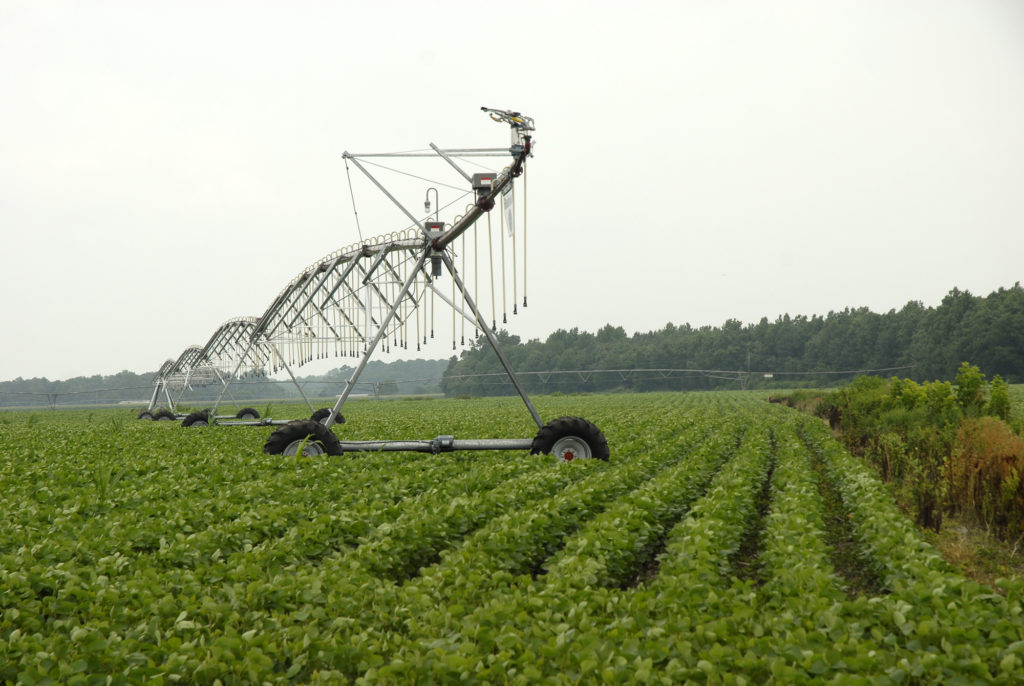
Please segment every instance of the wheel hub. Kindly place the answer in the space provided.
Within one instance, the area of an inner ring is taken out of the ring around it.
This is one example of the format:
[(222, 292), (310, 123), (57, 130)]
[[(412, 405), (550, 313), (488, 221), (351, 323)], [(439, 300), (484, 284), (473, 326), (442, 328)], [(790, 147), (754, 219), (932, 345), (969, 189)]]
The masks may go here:
[(304, 439), (302, 440), (295, 440), (288, 444), (282, 452), (282, 455), (289, 456), (294, 456), (299, 454), (300, 448), (302, 451), (302, 456), (312, 457), (326, 454), (322, 444), (317, 441), (309, 441)]
[(585, 441), (575, 436), (566, 436), (557, 440), (552, 448), (552, 454), (562, 461), (572, 461), (576, 459), (585, 459), (593, 457), (589, 447)]

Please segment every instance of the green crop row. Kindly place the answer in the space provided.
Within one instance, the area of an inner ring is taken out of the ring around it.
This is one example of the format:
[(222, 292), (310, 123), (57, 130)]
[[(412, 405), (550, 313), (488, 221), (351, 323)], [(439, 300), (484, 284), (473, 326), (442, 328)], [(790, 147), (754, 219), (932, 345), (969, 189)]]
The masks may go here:
[(816, 423), (809, 423), (805, 434), (808, 443), (824, 457), (829, 477), (834, 479), (852, 521), (864, 555), (885, 579), (891, 592), (880, 599), (877, 609), (883, 615), (880, 621), (888, 630), (888, 646), (895, 654), (899, 671), (931, 683), (966, 676), (992, 683), (1024, 683), (1024, 607), (1020, 580), (999, 582), (1005, 595), (963, 577), (945, 563), (898, 511), (882, 485), (867, 467), (826, 436)]
[[(579, 583), (571, 574), (601, 573), (606, 557), (603, 522), (609, 514), (596, 517), (593, 524), (568, 541), (565, 553), (553, 559), (549, 574), (540, 578), (502, 577), (500, 587), (476, 596), (476, 604), (450, 622), (452, 611), (436, 616), (433, 630), (421, 621), (412, 627), (405, 643), (390, 662), (366, 673), (367, 682), (395, 682), (425, 674), (432, 680), (478, 679), (530, 683), (542, 678), (576, 680), (611, 679), (626, 682), (635, 679), (642, 636), (637, 621), (643, 621), (645, 603), (658, 592), (622, 591), (609, 585)], [(721, 555), (705, 567), (706, 555), (689, 556), (682, 541), (703, 541), (702, 551), (713, 550), (711, 544), (717, 535), (734, 539), (737, 548), (747, 518), (753, 515), (743, 494), (748, 484), (758, 488), (770, 461), (768, 433), (749, 432), (734, 458), (739, 428), (727, 422), (716, 439), (685, 457), (696, 484), (707, 483), (708, 470), (728, 460), (724, 469), (711, 481), (709, 493), (695, 503), (689, 516), (669, 533), (666, 553), (661, 558), (661, 569), (654, 584), (671, 583), (688, 590), (706, 573), (719, 582), (728, 557), (728, 547), (715, 549)], [(618, 500), (606, 513), (628, 508), (629, 502), (640, 502), (643, 494), (664, 485), (656, 478)], [(632, 660), (624, 658), (622, 649), (635, 653)], [(662, 472), (667, 480), (675, 476), (673, 469)], [(656, 601), (647, 608), (666, 609)], [(681, 570), (691, 565), (692, 577)], [(697, 588), (694, 597), (707, 595)], [(621, 548), (612, 542), (608, 549)], [(458, 587), (458, 579), (448, 580)]]
[(663, 543), (668, 526), (678, 520), (704, 491), (715, 472), (734, 450), (740, 435), (723, 426), (708, 440), (686, 456), (685, 460), (664, 471), (654, 479), (617, 500), (614, 505), (588, 522), (587, 526), (570, 539), (562, 550), (545, 564), (548, 581), (587, 587), (600, 586), (615, 587), (627, 585), (637, 577), (639, 564), (648, 559), (657, 547)]

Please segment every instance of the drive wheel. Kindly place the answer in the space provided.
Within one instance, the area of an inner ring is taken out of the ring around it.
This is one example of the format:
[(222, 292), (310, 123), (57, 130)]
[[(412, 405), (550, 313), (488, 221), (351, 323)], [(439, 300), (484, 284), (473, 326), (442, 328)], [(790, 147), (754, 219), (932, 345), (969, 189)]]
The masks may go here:
[(602, 432), (593, 423), (578, 417), (562, 417), (551, 421), (540, 429), (533, 441), (530, 453), (535, 454), (541, 453), (550, 454), (563, 461), (571, 461), (581, 459), (599, 459), (608, 462), (610, 454), (608, 443)]
[(193, 412), (186, 416), (182, 423), (182, 427), (194, 427), (209, 426), (209, 410), (201, 410), (199, 411)]
[(343, 454), (338, 437), (328, 428), (316, 421), (310, 420), (294, 420), (280, 427), (269, 436), (262, 451), (269, 454), (297, 455), (301, 448), (303, 456), (330, 455), (339, 455)]
[(154, 421), (175, 421), (177, 418), (174, 413), (167, 409), (163, 409), (156, 412), (153, 416)]
[(153, 414), (147, 410), (143, 410), (138, 414), (137, 419), (140, 420), (153, 420)]
[(242, 420), (256, 420), (260, 418), (260, 414), (255, 408), (246, 408), (239, 410), (235, 417)]
[[(330, 416), (332, 408), (322, 408), (317, 410), (311, 415), (310, 420), (324, 424)], [(335, 423), (340, 424), (345, 422), (344, 416), (339, 413), (336, 417)]]

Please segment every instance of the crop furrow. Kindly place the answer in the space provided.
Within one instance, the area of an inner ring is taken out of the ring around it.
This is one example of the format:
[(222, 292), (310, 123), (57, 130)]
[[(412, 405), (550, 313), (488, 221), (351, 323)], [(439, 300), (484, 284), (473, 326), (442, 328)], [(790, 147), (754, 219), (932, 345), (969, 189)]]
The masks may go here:
[(375, 655), (389, 654), (428, 635), (441, 636), (506, 583), (514, 585), (563, 541), (564, 531), (587, 517), (586, 513), (600, 511), (611, 497), (638, 485), (684, 457), (700, 441), (705, 432), (692, 429), (687, 434), (662, 442), (660, 453), (647, 455), (628, 462), (598, 463), (589, 461), (567, 465), (552, 465), (553, 470), (575, 473), (584, 478), (563, 489), (554, 488), (550, 497), (523, 509), (521, 501), (510, 503), (507, 513), (489, 521), (465, 540), (461, 546), (443, 551), (437, 564), (420, 569), (420, 573), (399, 586), (370, 572), (363, 565), (331, 561), (318, 570), (324, 588), (334, 588), (334, 606), (346, 620), (345, 633), (356, 638), (335, 665), (349, 678), (354, 678), (374, 664)]
[(744, 440), (737, 453), (713, 480), (708, 491), (693, 507), (685, 519), (670, 531), (665, 553), (661, 557), (659, 574), (651, 585), (678, 584), (680, 579), (697, 582), (699, 586), (721, 584), (732, 572), (729, 562), (739, 547), (757, 512), (757, 494), (763, 487), (764, 479), (772, 463), (769, 430), (751, 427), (744, 436)]
[(593, 519), (556, 555), (544, 564), (549, 583), (615, 587), (635, 585), (638, 576), (664, 545), (666, 532), (705, 490), (713, 475), (735, 450), (736, 440), (731, 431), (722, 430), (687, 456), (683, 462), (667, 470), (641, 487), (619, 499), (614, 505)]
[(884, 486), (867, 466), (849, 454), (816, 422), (804, 422), (803, 437), (823, 461), (828, 478), (833, 481), (847, 511), (860, 548), (889, 591), (878, 603), (859, 602), (856, 606), (864, 622), (873, 622), (888, 639), (897, 665), (917, 664), (918, 676), (924, 682), (945, 681), (963, 673), (966, 668), (979, 680), (1024, 683), (1024, 623), (1018, 620), (1024, 613), (1018, 584), (1006, 584), (1014, 593), (1003, 596), (958, 574), (927, 543), (899, 511)]
[[(533, 668), (529, 645), (538, 640), (536, 648), (549, 657), (554, 673), (577, 674), (588, 653), (577, 651), (567, 637), (577, 632), (607, 649), (618, 650), (614, 639), (605, 640), (603, 632), (638, 638), (636, 619), (655, 614), (654, 623), (664, 623), (663, 614), (684, 597), (661, 601), (667, 584), (669, 593), (688, 593), (693, 584), (708, 583), (708, 575), (713, 575), (716, 587), (724, 582), (728, 553), (707, 569), (688, 575), (681, 570), (686, 564), (675, 559), (670, 565), (675, 569), (666, 575), (665, 566), (652, 587), (633, 588), (625, 597), (620, 589), (576, 583), (574, 578), (556, 574), (556, 566), (542, 581), (518, 578), (506, 558), (495, 571), (493, 556), (482, 566), (470, 556), (445, 558), (451, 567), (425, 578), (427, 605), (412, 609), (402, 629), (393, 634), (395, 657), (393, 664), (367, 672), (376, 682), (400, 681), (408, 675), (400, 666), (432, 664), (432, 677), (443, 680), (458, 677), (450, 671), (450, 664), (474, 664), (476, 677), (484, 680), (499, 679), (512, 664), (519, 673)], [(750, 431), (736, 453), (714, 477), (708, 492), (698, 500), (682, 523), (671, 529), (675, 535), (702, 510), (705, 526), (718, 519), (730, 521), (729, 525), (707, 527), (707, 543), (697, 545), (702, 552), (710, 552), (711, 536), (734, 528), (733, 539), (740, 540), (748, 518), (725, 515), (727, 510), (745, 509), (742, 504), (759, 488), (770, 459), (766, 432)], [(696, 536), (681, 536), (669, 545), (682, 557), (680, 541), (693, 542)], [(443, 616), (432, 615), (427, 608), (432, 604), (448, 608)], [(597, 571), (600, 566), (582, 562), (582, 568)], [(539, 542), (533, 540), (523, 551), (536, 550)], [(707, 601), (707, 587), (696, 594)], [(725, 441), (725, 445), (735, 445), (735, 438)]]
[(833, 481), (829, 476), (820, 448), (809, 442), (805, 432), (801, 432), (801, 440), (809, 453), (810, 467), (814, 475), (817, 489), (822, 503), (822, 514), (825, 524), (825, 536), (830, 549), (830, 560), (838, 576), (842, 579), (845, 592), (851, 597), (880, 595), (885, 592), (884, 583), (877, 570), (869, 564), (867, 556), (863, 554), (854, 533), (850, 514), (843, 505), (843, 500)]
[[(714, 656), (742, 666), (744, 674), (754, 683), (769, 681), (773, 677), (796, 683), (815, 680), (825, 672), (844, 671), (843, 667), (821, 661), (821, 656), (828, 652), (832, 663), (840, 663), (843, 658), (856, 658), (866, 629), (844, 613), (842, 604), (846, 597), (840, 589), (829, 560), (829, 549), (825, 541), (821, 502), (805, 448), (788, 424), (777, 431), (777, 463), (772, 475), (769, 512), (765, 518), (761, 556), (763, 579), (756, 601), (757, 611), (736, 625), (729, 641), (720, 641), (702, 650), (703, 660)], [(742, 665), (745, 654), (757, 654), (762, 658), (756, 665)]]
[(564, 544), (567, 537), (592, 517), (601, 512), (616, 498), (631, 491), (681, 460), (687, 459), (706, 434), (702, 431), (691, 431), (683, 440), (670, 447), (663, 445), (658, 452), (646, 454), (629, 462), (619, 462), (528, 510), (510, 512), (479, 532), (440, 566), (430, 577), (443, 587), (451, 587), (444, 579), (450, 578), (453, 570), (477, 569), (514, 575), (535, 573), (541, 570), (542, 563)]
[(760, 555), (765, 522), (769, 511), (772, 478), (776, 467), (778, 446), (774, 429), (770, 434), (770, 461), (761, 488), (757, 493), (754, 507), (756, 512), (736, 551), (730, 557), (729, 564), (734, 575), (741, 580), (759, 581), (762, 562)]
[(544, 465), (528, 474), (508, 480), (503, 473), (500, 478), (503, 482), (488, 491), (459, 489), (459, 494), (453, 497), (447, 490), (439, 497), (426, 500), (406, 509), (395, 520), (383, 523), (367, 537), (351, 555), (351, 562), (364, 568), (368, 573), (395, 581), (407, 580), (415, 576), (421, 568), (438, 563), (442, 552), (456, 544), (483, 524), (511, 510), (529, 506), (535, 501), (547, 498), (587, 475), (586, 471), (552, 463), (544, 459)]

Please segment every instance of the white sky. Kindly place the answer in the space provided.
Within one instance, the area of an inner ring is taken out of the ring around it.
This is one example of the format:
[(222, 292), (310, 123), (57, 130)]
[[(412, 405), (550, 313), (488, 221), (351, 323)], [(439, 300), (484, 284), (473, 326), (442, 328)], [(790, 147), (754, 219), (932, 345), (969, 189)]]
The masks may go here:
[[(299, 270), (357, 238), (341, 153), (445, 146), (506, 146), (508, 131), (479, 112), (480, 105), (517, 109), (536, 119), (536, 156), (529, 164), (529, 306), (508, 328), (525, 338), (544, 338), (557, 327), (595, 330), (607, 322), (641, 332), (675, 324), (712, 325), (865, 306), (880, 313), (917, 299), (932, 307), (954, 286), (982, 296), (1024, 278), (1024, 4), (1016, 0), (847, 1), (520, 2), (76, 2), (0, 0), (0, 380), (152, 371), (191, 344), (202, 344), (229, 317), (260, 314)], [(359, 207), (365, 236), (403, 228), (402, 220), (375, 226)], [(453, 354), (443, 340), (425, 351), (432, 358)]]

